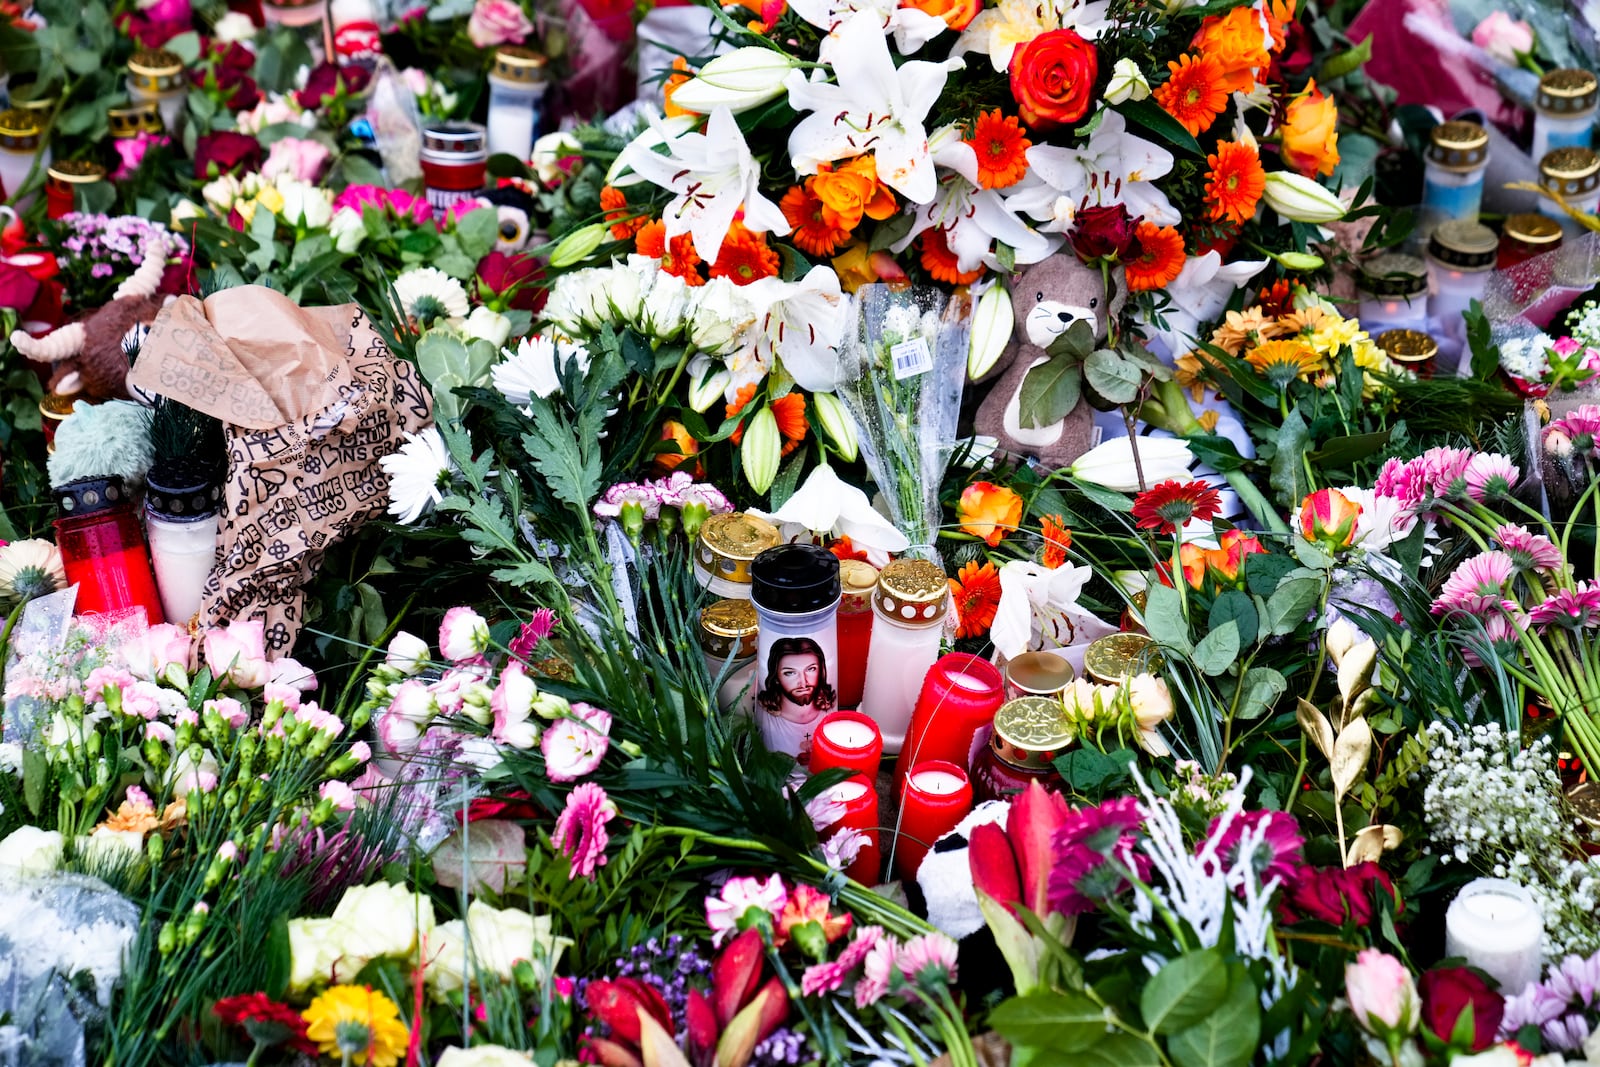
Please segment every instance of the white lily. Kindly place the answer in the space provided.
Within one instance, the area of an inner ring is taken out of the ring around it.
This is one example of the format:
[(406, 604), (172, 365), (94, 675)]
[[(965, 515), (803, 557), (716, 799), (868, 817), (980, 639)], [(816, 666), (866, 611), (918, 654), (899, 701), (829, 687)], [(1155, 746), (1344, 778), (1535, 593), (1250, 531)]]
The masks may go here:
[(689, 232), (697, 254), (708, 263), (716, 260), (729, 227), (742, 206), (745, 226), (753, 232), (789, 233), (789, 225), (780, 208), (759, 192), (760, 167), (753, 157), (730, 110), (720, 106), (711, 113), (704, 133), (689, 132), (674, 136), (663, 130), (664, 153), (659, 153), (635, 140), (624, 149), (621, 157), (633, 171), (653, 183), (677, 194), (662, 212), (667, 239)]
[(765, 314), (758, 320), (755, 346), (777, 356), (800, 387), (814, 393), (834, 390), (839, 382), (838, 349), (849, 321), (850, 307), (836, 272), (827, 265), (816, 265), (798, 282), (785, 282), (776, 278), (763, 278), (743, 288), (755, 303), (766, 304)]
[(1113, 104), (1146, 99), (1151, 95), (1151, 88), (1143, 72), (1133, 59), (1125, 57), (1116, 61), (1111, 78), (1105, 93), (1105, 101)]
[(1066, 565), (1052, 570), (1032, 561), (1012, 560), (1002, 565), (999, 572), (1001, 596), (989, 634), (997, 651), (1009, 659), (1031, 649), (1061, 648), (1090, 642), (1116, 630), (1077, 605), (1077, 600), (1092, 573), (1092, 567)]
[(1169, 353), (1177, 354), (1189, 351), (1200, 333), (1200, 324), (1218, 319), (1232, 294), (1240, 289), (1267, 265), (1267, 260), (1248, 260), (1224, 264), (1218, 252), (1210, 251), (1201, 256), (1189, 258), (1179, 276), (1166, 290), (1171, 300), (1159, 318), (1161, 325), (1153, 322), (1143, 324), (1149, 337), (1163, 340)]
[(838, 84), (807, 79), (801, 71), (792, 72), (787, 82), (790, 104), (798, 112), (813, 112), (796, 126), (789, 139), (789, 152), (798, 175), (816, 174), (820, 165), (872, 153), (879, 179), (917, 205), (933, 200), (937, 182), (923, 121), (942, 92), (949, 73), (964, 66), (959, 58), (940, 63), (913, 60), (895, 67), (878, 14), (857, 11), (833, 32), (833, 72)]
[(1140, 437), (1138, 444), (1139, 465), (1135, 466), (1131, 441), (1125, 436), (1115, 436), (1080, 456), (1068, 469), (1072, 477), (1121, 492), (1134, 492), (1140, 489), (1138, 471), (1142, 470), (1146, 487), (1166, 480), (1186, 476), (1194, 457), (1188, 445), (1179, 438)]
[(1285, 219), (1307, 223), (1324, 224), (1342, 219), (1349, 208), (1337, 196), (1316, 181), (1288, 171), (1271, 171), (1266, 176), (1263, 197), (1268, 206)]
[(996, 6), (984, 8), (971, 22), (956, 43), (955, 53), (977, 51), (988, 55), (994, 70), (999, 73), (1007, 72), (1016, 49), (1044, 33), (1063, 28), (1073, 29), (1088, 40), (1095, 40), (1114, 25), (1109, 17), (1110, 0), (1001, 0)]
[(668, 117), (653, 123), (638, 133), (622, 153), (614, 160), (607, 173), (605, 183), (620, 188), (638, 184), (646, 180), (643, 176), (630, 170), (628, 162), (628, 151), (652, 151), (665, 145), (670, 139), (695, 130), (700, 122), (698, 116), (691, 114)]
[(732, 376), (722, 364), (703, 353), (698, 353), (690, 361), (687, 368), (689, 402), (692, 409), (703, 414), (714, 403), (723, 397), (727, 387), (731, 382)]
[(824, 62), (833, 62), (833, 44), (835, 31), (856, 12), (867, 12), (877, 16), (885, 32), (892, 33), (901, 55), (912, 55), (947, 28), (944, 20), (912, 7), (901, 7), (896, 0), (793, 0), (788, 7), (810, 24), (831, 34), (819, 45), (819, 58)]
[(1037, 144), (1028, 149), (1029, 177), (1007, 200), (1012, 210), (1022, 211), (1043, 224), (1045, 232), (1070, 231), (1071, 215), (1064, 219), (1058, 200), (1075, 207), (1124, 205), (1130, 216), (1164, 226), (1177, 224), (1182, 218), (1155, 183), (1171, 171), (1175, 160), (1170, 152), (1151, 142), (1127, 132), (1126, 120), (1115, 110), (1103, 109), (1098, 115), (1098, 125), (1086, 144), (1076, 149)]
[(827, 463), (817, 466), (784, 505), (775, 512), (764, 517), (781, 525), (792, 525), (815, 534), (848, 537), (853, 545), (867, 550), (870, 555), (900, 552), (909, 547), (909, 541), (890, 521), (873, 508), (865, 492), (841, 480)]
[(784, 93), (784, 80), (797, 63), (784, 53), (769, 48), (752, 46), (741, 48), (712, 59), (693, 78), (674, 89), (672, 100), (675, 105), (700, 114), (709, 114), (720, 106), (736, 113), (751, 109), (778, 98)]

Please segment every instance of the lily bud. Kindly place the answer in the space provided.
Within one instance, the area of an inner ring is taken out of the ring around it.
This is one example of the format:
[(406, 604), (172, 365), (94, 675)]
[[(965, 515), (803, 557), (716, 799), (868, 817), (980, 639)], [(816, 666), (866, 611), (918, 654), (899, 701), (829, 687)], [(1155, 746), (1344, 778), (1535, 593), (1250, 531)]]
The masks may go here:
[(769, 406), (763, 406), (746, 424), (741, 445), (741, 459), (747, 481), (756, 494), (765, 494), (770, 488), (777, 474), (781, 457), (781, 440), (776, 418)]
[(1129, 101), (1142, 101), (1151, 95), (1151, 88), (1145, 76), (1136, 63), (1130, 58), (1122, 58), (1115, 63), (1105, 95), (1106, 103), (1117, 104)]
[(831, 393), (819, 392), (812, 395), (814, 410), (823, 433), (834, 450), (845, 462), (853, 462), (857, 457), (859, 450), (859, 442), (853, 420), (837, 397)]
[(690, 407), (698, 413), (703, 413), (723, 398), (726, 390), (732, 379), (732, 375), (721, 363), (702, 353), (693, 357), (688, 366), (688, 394)]
[(1316, 181), (1288, 171), (1271, 171), (1266, 176), (1263, 196), (1268, 206), (1281, 216), (1292, 221), (1316, 224), (1328, 223), (1344, 218), (1347, 208), (1337, 196)]
[(695, 77), (677, 87), (672, 94), (672, 103), (689, 111), (708, 115), (718, 107), (723, 107), (734, 113), (746, 111), (775, 99), (787, 92), (784, 81), (797, 65), (793, 59), (776, 50), (762, 47), (745, 47), (715, 58), (704, 66)]
[(1311, 271), (1319, 269), (1324, 265), (1324, 259), (1316, 254), (1293, 252), (1283, 252), (1270, 256), (1277, 262), (1286, 269), (1294, 271)]
[(569, 233), (558, 242), (551, 250), (548, 261), (551, 267), (560, 269), (571, 266), (587, 258), (595, 252), (608, 237), (609, 227), (604, 223), (595, 223)]
[(1013, 305), (1008, 290), (1004, 285), (997, 283), (989, 287), (977, 301), (970, 335), (968, 359), (968, 377), (975, 381), (991, 370), (1004, 352), (1011, 339), (1014, 327)]

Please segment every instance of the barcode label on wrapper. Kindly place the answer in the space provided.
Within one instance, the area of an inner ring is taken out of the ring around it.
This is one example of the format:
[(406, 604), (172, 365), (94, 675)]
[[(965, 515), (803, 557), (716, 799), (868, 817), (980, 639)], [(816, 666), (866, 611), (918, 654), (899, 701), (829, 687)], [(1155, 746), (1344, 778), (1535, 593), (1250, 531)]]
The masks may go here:
[(931, 371), (933, 364), (931, 352), (925, 340), (919, 337), (893, 346), (890, 351), (896, 381)]

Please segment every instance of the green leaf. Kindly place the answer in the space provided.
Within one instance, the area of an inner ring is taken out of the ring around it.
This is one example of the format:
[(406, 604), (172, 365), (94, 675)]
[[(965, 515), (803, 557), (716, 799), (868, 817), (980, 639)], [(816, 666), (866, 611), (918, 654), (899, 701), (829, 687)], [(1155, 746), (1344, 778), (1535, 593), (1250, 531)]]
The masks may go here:
[(356, 588), (360, 599), (362, 611), (362, 632), (360, 636), (368, 643), (375, 643), (381, 638), (388, 625), (387, 615), (380, 592), (368, 583), (362, 582)]
[(1146, 985), (1140, 997), (1140, 1009), (1148, 1029), (1157, 1034), (1170, 1034), (1193, 1027), (1216, 1009), (1226, 997), (1229, 987), (1228, 970), (1220, 950), (1214, 947), (1179, 957), (1165, 965)]
[(1004, 1001), (990, 1015), (989, 1024), (1011, 1043), (1020, 1048), (1036, 1048), (1064, 1052), (1076, 1052), (1092, 1047), (1106, 1032), (1106, 1018), (1102, 1008), (1085, 995), (1073, 993), (1037, 993)]
[(1158, 140), (1194, 155), (1202, 155), (1199, 143), (1181, 124), (1151, 99), (1139, 101), (1127, 101), (1115, 108), (1130, 122), (1158, 135)]
[(1263, 624), (1269, 633), (1275, 635), (1286, 635), (1292, 633), (1306, 618), (1318, 601), (1323, 583), (1313, 578), (1293, 578), (1286, 581), (1275, 590), (1267, 601)]
[(1101, 796), (1104, 791), (1127, 777), (1134, 756), (1131, 750), (1121, 749), (1111, 753), (1104, 753), (1093, 747), (1086, 746), (1073, 749), (1056, 758), (1053, 764), (1066, 783), (1076, 792), (1093, 797)]
[(594, 419), (594, 434), (586, 437), (576, 432), (557, 414), (549, 401), (533, 396), (531, 405), (534, 429), (523, 437), (523, 444), (534, 466), (545, 479), (556, 497), (573, 508), (586, 513), (590, 502), (600, 491), (601, 464), (599, 453), (593, 446), (598, 440), (598, 413)]
[(1069, 356), (1054, 356), (1027, 371), (1020, 390), (1018, 420), (1022, 428), (1041, 428), (1050, 426), (1062, 420), (1077, 405), (1081, 390), (1082, 370)]
[(1242, 964), (1234, 963), (1228, 966), (1228, 994), (1211, 1014), (1192, 1026), (1172, 1035), (1168, 1041), (1168, 1053), (1178, 1067), (1243, 1067), (1251, 1061), (1259, 1043), (1261, 1010), (1256, 989)]
[(1084, 481), (1074, 481), (1073, 485), (1082, 495), (1095, 504), (1114, 513), (1129, 513), (1132, 508), (1132, 499), (1124, 494), (1092, 482)]
[(637, 332), (631, 329), (624, 329), (620, 336), (621, 354), (628, 365), (641, 375), (649, 375), (654, 371), (655, 356), (647, 340)]
[(1083, 362), (1096, 347), (1096, 337), (1094, 327), (1086, 320), (1075, 320), (1068, 326), (1067, 330), (1055, 337), (1045, 349), (1049, 356), (1067, 355), (1079, 363)]
[(1356, 462), (1376, 454), (1389, 444), (1390, 431), (1386, 429), (1380, 432), (1343, 436), (1330, 439), (1308, 457), (1313, 465), (1319, 469), (1327, 468), (1346, 469)]
[(1256, 667), (1247, 671), (1244, 677), (1236, 715), (1245, 720), (1256, 719), (1267, 713), (1288, 688), (1288, 684), (1283, 674), (1274, 668)]
[(51, 773), (50, 765), (42, 749), (27, 745), (23, 751), (22, 763), (23, 771), (24, 800), (31, 814), (37, 818), (41, 815), (45, 788)]
[(1050, 1052), (1039, 1055), (1031, 1061), (1032, 1067), (1162, 1067), (1162, 1061), (1156, 1048), (1147, 1041), (1126, 1033), (1114, 1033), (1087, 1049), (1070, 1054)]
[(1246, 460), (1240, 455), (1232, 441), (1219, 435), (1196, 434), (1184, 438), (1191, 450), (1200, 461), (1220, 473), (1241, 469), (1246, 465)]
[(1084, 365), (1084, 373), (1090, 386), (1108, 402), (1119, 405), (1131, 403), (1137, 398), (1143, 375), (1137, 366), (1108, 349), (1099, 349), (1089, 354)]
[(1369, 36), (1355, 46), (1325, 59), (1318, 72), (1317, 77), (1321, 82), (1328, 82), (1352, 73), (1357, 70), (1372, 57), (1372, 37)]
[(1298, 501), (1304, 497), (1306, 490), (1303, 456), (1310, 436), (1308, 425), (1297, 406), (1287, 417), (1275, 435), (1275, 450), (1271, 466), (1270, 485), (1282, 501)]
[(1254, 643), (1257, 637), (1259, 620), (1254, 604), (1248, 595), (1238, 590), (1227, 590), (1218, 596), (1212, 607), (1208, 622), (1213, 631), (1228, 621), (1236, 622), (1240, 646), (1245, 647)]
[(461, 216), (456, 222), (456, 233), (463, 253), (475, 262), (494, 249), (498, 235), (498, 211), (493, 208), (482, 208)]
[(1225, 672), (1236, 660), (1240, 647), (1240, 634), (1237, 622), (1231, 619), (1218, 628), (1212, 630), (1204, 636), (1195, 648), (1192, 657), (1195, 664), (1202, 672), (1210, 676), (1216, 676)]
[(276, 248), (274, 239), (277, 223), (277, 216), (259, 205), (252, 217), (249, 228), (249, 235), (256, 243), (256, 247), (247, 252), (245, 258), (260, 271), (266, 271), (270, 269), (276, 257)]
[(1177, 591), (1169, 586), (1152, 583), (1147, 590), (1147, 602), (1145, 612), (1145, 627), (1150, 636), (1163, 646), (1175, 649), (1185, 654), (1189, 653), (1192, 647), (1189, 637), (1189, 627), (1182, 610), (1182, 602)]
[(200, 53), (200, 40), (198, 34), (193, 31), (186, 31), (171, 38), (162, 46), (164, 50), (169, 51), (178, 56), (186, 66), (192, 65), (198, 60)]

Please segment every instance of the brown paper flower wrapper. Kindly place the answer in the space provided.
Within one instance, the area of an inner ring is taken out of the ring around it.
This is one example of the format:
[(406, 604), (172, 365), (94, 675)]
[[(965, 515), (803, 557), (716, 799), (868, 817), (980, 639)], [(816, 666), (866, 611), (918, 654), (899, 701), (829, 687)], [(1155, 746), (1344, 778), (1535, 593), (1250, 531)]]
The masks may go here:
[(202, 301), (185, 295), (161, 312), (150, 330), (129, 380), (136, 388), (163, 395), (219, 418), (226, 426), (229, 454), (218, 558), (204, 590), (200, 622), (215, 625), (234, 620), (262, 619), (269, 657), (287, 654), (303, 625), (304, 591), (330, 545), (386, 509), (388, 484), (378, 459), (397, 450), (406, 432), (418, 432), (432, 423), (431, 397), (412, 366), (392, 355), (356, 305), (303, 309), (276, 291), (258, 285), (226, 289)]

